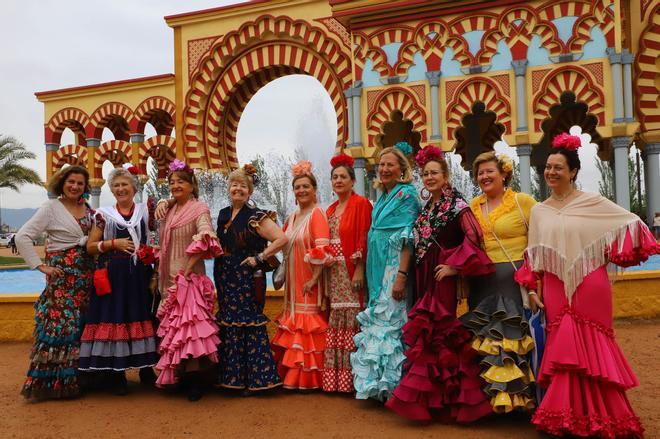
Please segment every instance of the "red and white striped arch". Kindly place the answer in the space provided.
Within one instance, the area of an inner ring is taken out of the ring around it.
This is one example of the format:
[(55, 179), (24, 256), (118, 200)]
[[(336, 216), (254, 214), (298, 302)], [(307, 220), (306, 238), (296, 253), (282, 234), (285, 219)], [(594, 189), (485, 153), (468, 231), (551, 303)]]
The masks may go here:
[(413, 130), (420, 132), (422, 142), (427, 141), (427, 117), (425, 109), (419, 102), (415, 93), (408, 89), (403, 87), (392, 87), (383, 90), (376, 100), (374, 108), (367, 116), (367, 132), (369, 140), (369, 145), (374, 145), (376, 136), (380, 135), (384, 123), (390, 120), (391, 113), (395, 110), (400, 110), (403, 114), (403, 118), (413, 121)]
[(454, 140), (454, 133), (457, 128), (461, 126), (463, 116), (471, 112), (473, 104), (478, 100), (484, 103), (487, 111), (493, 111), (497, 116), (497, 122), (504, 125), (506, 130), (505, 133), (509, 135), (512, 131), (510, 99), (502, 89), (500, 85), (496, 82), (487, 77), (477, 77), (466, 80), (462, 83), (455, 92), (453, 100), (448, 104), (446, 116), (447, 124), (447, 139)]
[(656, 135), (660, 133), (660, 72), (658, 68), (658, 61), (660, 57), (660, 3), (649, 14), (649, 21), (641, 35), (638, 52), (635, 58), (635, 88), (638, 92), (635, 102), (637, 117), (641, 125), (642, 133), (650, 131), (656, 131)]
[(116, 167), (131, 162), (132, 156), (132, 147), (129, 142), (121, 140), (111, 140), (103, 143), (100, 146), (95, 152), (94, 159), (94, 178), (102, 178), (102, 170), (103, 164), (107, 159)]
[[(338, 122), (337, 147), (343, 146), (347, 138), (347, 118), (344, 91), (350, 84), (351, 78), (350, 55), (341, 41), (328, 34), (322, 29), (302, 20), (294, 20), (289, 17), (264, 15), (219, 39), (202, 61), (193, 78), (186, 100), (183, 137), (185, 156), (192, 167), (232, 168), (238, 165), (234, 158), (228, 155), (226, 151), (235, 151), (235, 139), (230, 135), (223, 139), (219, 137), (223, 125), (227, 123), (227, 104), (234, 93), (245, 84), (244, 78), (276, 66), (285, 66), (293, 68), (298, 72), (314, 76), (327, 90), (335, 107)], [(231, 133), (230, 125), (226, 132)]]
[(603, 89), (593, 79), (588, 71), (578, 66), (567, 66), (556, 69), (546, 76), (533, 99), (534, 129), (540, 132), (542, 128), (542, 122), (550, 117), (550, 107), (560, 104), (560, 95), (566, 91), (572, 91), (576, 96), (576, 101), (585, 103), (588, 107), (588, 112), (597, 117), (599, 126), (605, 126), (605, 102)]
[(134, 117), (136, 121), (136, 133), (144, 133), (144, 129), (146, 124), (159, 114), (168, 116), (162, 117), (162, 124), (156, 124), (155, 128), (159, 135), (170, 135), (175, 123), (175, 104), (169, 99), (162, 96), (154, 96), (146, 99), (137, 107), (134, 113)]
[(101, 139), (104, 128), (108, 128), (113, 132), (115, 139), (128, 141), (130, 131), (135, 132), (136, 126), (133, 112), (129, 107), (122, 103), (118, 102), (108, 102), (97, 108), (91, 116), (92, 135), (94, 138)]
[(90, 118), (84, 111), (77, 108), (69, 107), (60, 110), (51, 117), (45, 128), (45, 139), (46, 143), (53, 143), (60, 144), (63, 131), (67, 128), (71, 129), (76, 136), (76, 143), (82, 145), (86, 145), (87, 129), (90, 125)]
[(147, 162), (149, 157), (153, 158), (158, 166), (158, 177), (163, 178), (166, 176), (167, 168), (170, 162), (176, 158), (175, 153), (175, 138), (165, 135), (158, 135), (149, 138), (139, 146), (139, 167), (142, 174), (147, 174)]
[(84, 146), (76, 144), (70, 144), (60, 147), (53, 155), (52, 162), (53, 172), (55, 172), (62, 168), (65, 164), (74, 165), (80, 165), (87, 168), (87, 157), (88, 155), (87, 150)]

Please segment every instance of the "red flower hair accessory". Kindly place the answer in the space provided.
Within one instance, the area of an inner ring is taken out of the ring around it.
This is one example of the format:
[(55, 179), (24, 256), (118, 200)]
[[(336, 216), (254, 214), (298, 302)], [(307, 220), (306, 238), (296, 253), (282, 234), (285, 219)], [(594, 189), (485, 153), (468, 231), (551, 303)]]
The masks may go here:
[(556, 136), (555, 136), (552, 142), (552, 148), (562, 148), (567, 150), (576, 151), (581, 147), (581, 138), (577, 136), (570, 135), (569, 133), (562, 133)]
[(122, 167), (123, 169), (127, 171), (134, 176), (137, 176), (139, 173), (139, 168), (136, 166), (129, 163), (125, 163)]
[(306, 160), (302, 160), (295, 164), (291, 166), (291, 170), (293, 177), (297, 177), (307, 175), (307, 176), (312, 175), (312, 163)]
[(444, 161), (445, 159), (443, 151), (436, 147), (431, 145), (429, 145), (424, 148), (420, 149), (415, 158), (415, 160), (419, 168), (423, 168), (429, 161)]
[(333, 169), (340, 166), (346, 166), (352, 168), (354, 165), (355, 160), (350, 156), (341, 152), (340, 154), (336, 155), (331, 159), (330, 164)]

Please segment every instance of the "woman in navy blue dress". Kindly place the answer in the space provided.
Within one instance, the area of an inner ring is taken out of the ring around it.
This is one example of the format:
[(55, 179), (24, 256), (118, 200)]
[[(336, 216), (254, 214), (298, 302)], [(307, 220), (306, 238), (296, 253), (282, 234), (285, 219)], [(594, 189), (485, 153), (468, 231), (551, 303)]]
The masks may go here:
[[(104, 371), (111, 376), (111, 384), (117, 394), (125, 394), (127, 390), (125, 369), (139, 369), (142, 383), (153, 384), (155, 377), (152, 368), (158, 360), (156, 336), (151, 313), (152, 297), (148, 288), (153, 272), (149, 255), (145, 251), (149, 233), (149, 209), (146, 203), (134, 203), (133, 198), (137, 189), (137, 176), (122, 167), (112, 171), (108, 179), (109, 185), (117, 201), (115, 205), (97, 209), (94, 223), (87, 245), (87, 251), (93, 255), (98, 255), (96, 270), (107, 268), (110, 291), (106, 292), (97, 287), (96, 281), (92, 292), (81, 342), (79, 367), (81, 371)], [(138, 170), (129, 168), (133, 172)]]
[(249, 206), (248, 202), (257, 178), (256, 171), (250, 164), (229, 174), (228, 190), (232, 205), (219, 211), (217, 234), (225, 254), (215, 259), (214, 276), (219, 301), (218, 323), (220, 327), (219, 364), (218, 386), (243, 390), (245, 395), (282, 385), (272, 353), (266, 328), (268, 320), (263, 312), (266, 287), (265, 273), (268, 269), (266, 260), (281, 250), (287, 243), (287, 238), (277, 225), (275, 213)]

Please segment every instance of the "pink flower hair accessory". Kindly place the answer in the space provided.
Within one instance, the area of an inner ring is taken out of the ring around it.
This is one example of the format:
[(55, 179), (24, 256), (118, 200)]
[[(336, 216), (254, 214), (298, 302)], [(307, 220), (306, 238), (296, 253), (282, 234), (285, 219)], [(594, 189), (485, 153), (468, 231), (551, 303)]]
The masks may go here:
[(431, 145), (429, 145), (424, 148), (420, 149), (415, 158), (415, 160), (419, 168), (423, 168), (429, 161), (444, 161), (445, 157), (443, 151), (436, 147)]
[(194, 174), (193, 170), (185, 163), (181, 160), (175, 159), (169, 165), (169, 173), (170, 175), (175, 172), (179, 171), (183, 171), (190, 174)]
[(292, 165), (291, 170), (293, 177), (297, 177), (307, 175), (307, 176), (312, 175), (312, 163), (306, 160), (302, 160)]
[(570, 135), (569, 133), (562, 133), (554, 137), (552, 141), (552, 148), (562, 148), (567, 150), (576, 151), (581, 147), (581, 138), (577, 136)]

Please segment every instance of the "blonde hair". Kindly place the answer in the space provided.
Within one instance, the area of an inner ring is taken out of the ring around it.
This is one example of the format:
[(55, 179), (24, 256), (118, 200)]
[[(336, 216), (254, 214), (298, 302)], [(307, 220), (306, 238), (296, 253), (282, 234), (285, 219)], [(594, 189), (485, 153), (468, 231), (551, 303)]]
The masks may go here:
[(252, 194), (254, 190), (254, 182), (252, 176), (243, 169), (239, 168), (231, 172), (228, 177), (228, 182), (229, 186), (233, 181), (244, 182), (247, 184), (250, 194)]
[[(379, 152), (378, 159), (379, 162), (384, 155), (388, 154), (392, 154), (396, 156), (398, 162), (401, 169), (401, 177), (399, 182), (405, 183), (409, 183), (413, 181), (412, 168), (407, 158), (398, 148), (394, 147), (386, 147)], [(379, 178), (377, 177), (374, 182), (374, 187), (380, 190), (384, 190), (384, 187)]]
[(476, 183), (478, 172), (479, 166), (485, 163), (490, 162), (494, 162), (496, 165), (499, 171), (504, 177), (504, 185), (508, 187), (513, 175), (513, 171), (505, 171), (503, 161), (498, 158), (494, 151), (489, 151), (491, 152), (486, 152), (479, 155), (474, 159), (472, 170), (473, 174), (473, 178)]

